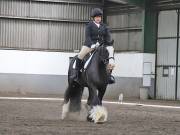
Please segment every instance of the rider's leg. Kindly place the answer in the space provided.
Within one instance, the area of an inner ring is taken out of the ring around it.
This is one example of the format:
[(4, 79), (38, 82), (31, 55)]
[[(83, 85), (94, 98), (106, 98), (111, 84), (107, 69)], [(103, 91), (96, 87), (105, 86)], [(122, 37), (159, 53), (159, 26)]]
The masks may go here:
[(79, 72), (82, 67), (82, 61), (85, 56), (92, 51), (92, 49), (86, 46), (82, 46), (81, 51), (80, 51), (76, 60), (76, 65), (75, 70), (76, 68), (75, 72), (75, 76), (74, 74), (73, 80), (78, 83), (79, 83)]
[(86, 46), (82, 46), (81, 50), (78, 55), (78, 58), (82, 60), (86, 55), (92, 51), (92, 49)]

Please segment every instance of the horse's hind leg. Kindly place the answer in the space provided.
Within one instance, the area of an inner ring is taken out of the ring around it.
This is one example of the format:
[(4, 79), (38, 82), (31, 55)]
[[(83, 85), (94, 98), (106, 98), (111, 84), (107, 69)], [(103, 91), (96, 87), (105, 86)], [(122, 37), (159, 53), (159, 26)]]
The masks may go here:
[(79, 112), (81, 109), (81, 100), (84, 87), (80, 86), (75, 86), (71, 92), (70, 95), (70, 112)]
[(72, 90), (71, 85), (69, 85), (65, 92), (64, 97), (64, 101), (62, 109), (62, 116), (61, 116), (63, 120), (65, 117), (66, 117), (69, 111), (70, 99), (70, 91)]
[(64, 98), (64, 102), (62, 110), (62, 119), (64, 119), (67, 115), (68, 114), (70, 113), (68, 112), (80, 112), (81, 108), (81, 101), (83, 90), (84, 88), (82, 86), (70, 84), (69, 85), (65, 93)]

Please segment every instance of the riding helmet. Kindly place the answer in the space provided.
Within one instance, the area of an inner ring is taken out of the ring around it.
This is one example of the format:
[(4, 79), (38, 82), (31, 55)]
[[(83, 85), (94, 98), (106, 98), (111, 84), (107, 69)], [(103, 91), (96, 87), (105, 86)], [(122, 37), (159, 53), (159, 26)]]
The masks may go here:
[(91, 13), (91, 17), (102, 16), (103, 15), (103, 11), (99, 8), (94, 8)]

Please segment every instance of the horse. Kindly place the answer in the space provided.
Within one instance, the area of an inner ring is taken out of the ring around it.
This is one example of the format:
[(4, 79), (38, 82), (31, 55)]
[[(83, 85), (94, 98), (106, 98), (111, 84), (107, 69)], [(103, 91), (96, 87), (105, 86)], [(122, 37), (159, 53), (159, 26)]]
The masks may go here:
[(68, 112), (79, 112), (81, 109), (81, 100), (84, 88), (87, 87), (89, 92), (89, 96), (87, 100), (87, 108), (88, 112), (87, 115), (87, 119), (88, 121), (92, 121), (95, 123), (103, 123), (107, 121), (107, 115), (108, 117), (107, 109), (103, 106), (102, 105), (102, 100), (106, 90), (108, 84), (108, 80), (107, 80), (109, 73), (109, 69), (108, 71), (107, 67), (109, 60), (109, 55), (108, 50), (107, 50), (105, 45), (101, 44), (100, 46), (96, 48), (93, 52), (84, 58), (83, 63), (85, 64), (89, 57), (92, 57), (91, 60), (86, 68), (82, 68), (81, 72), (80, 73), (80, 84), (75, 84), (71, 78), (75, 69), (73, 67), (75, 63), (77, 56), (73, 57), (70, 63), (68, 73), (68, 86), (65, 92), (64, 97), (64, 101), (62, 109), (62, 118), (63, 120), (67, 116)]

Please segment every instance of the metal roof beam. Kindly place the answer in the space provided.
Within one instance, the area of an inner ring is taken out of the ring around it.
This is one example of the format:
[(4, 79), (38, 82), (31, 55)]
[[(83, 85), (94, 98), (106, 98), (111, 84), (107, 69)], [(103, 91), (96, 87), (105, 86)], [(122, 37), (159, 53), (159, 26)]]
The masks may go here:
[(108, 0), (106, 1), (113, 2), (121, 4), (131, 4), (137, 6), (144, 7), (145, 1), (146, 0)]
[(128, 4), (128, 1), (126, 0), (108, 0), (106, 1), (113, 2), (121, 4)]

